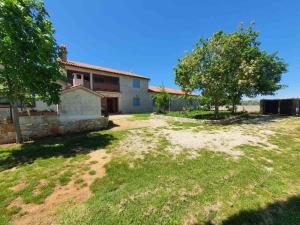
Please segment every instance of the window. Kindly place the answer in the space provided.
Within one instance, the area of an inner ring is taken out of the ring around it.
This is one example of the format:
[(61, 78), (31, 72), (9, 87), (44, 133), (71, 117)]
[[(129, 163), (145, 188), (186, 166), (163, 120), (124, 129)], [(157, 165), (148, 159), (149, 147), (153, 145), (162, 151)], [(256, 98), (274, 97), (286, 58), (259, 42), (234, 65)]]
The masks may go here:
[(99, 83), (104, 83), (104, 78), (100, 77), (94, 77), (94, 82)]
[(78, 74), (76, 75), (77, 79), (81, 79), (81, 74)]
[(140, 80), (136, 79), (134, 80), (133, 81), (133, 87), (136, 88), (140, 88)]
[(90, 81), (90, 76), (88, 75), (84, 75), (84, 80), (86, 81)]
[(140, 106), (140, 99), (138, 97), (134, 97), (136, 98), (133, 98), (133, 106)]

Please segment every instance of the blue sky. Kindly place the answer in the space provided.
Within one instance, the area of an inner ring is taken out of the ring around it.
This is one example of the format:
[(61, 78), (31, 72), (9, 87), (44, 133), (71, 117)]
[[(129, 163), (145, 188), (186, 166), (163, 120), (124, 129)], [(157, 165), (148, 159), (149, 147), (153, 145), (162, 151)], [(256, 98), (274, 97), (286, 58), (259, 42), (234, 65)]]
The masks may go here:
[(216, 31), (221, 29), (227, 32), (233, 32), (241, 21), (248, 25), (252, 19), (256, 21), (255, 29), (261, 33), (260, 40), (262, 44), (262, 48), (270, 52), (279, 51), (279, 56), (285, 59), (289, 71), (283, 75), (282, 83), (289, 87), (279, 91), (275, 97), (300, 97), (300, 0), (294, 0), (226, 0), (205, 1), (197, 0), (125, 0), (46, 0), (45, 4), (56, 31), (56, 37), (59, 44), (66, 44), (68, 48), (68, 59), (127, 71), (147, 76), (151, 78), (150, 84), (176, 88), (173, 70), (178, 58), (183, 56), (184, 52), (189, 51), (193, 48), (195, 42), (201, 37), (208, 38)]

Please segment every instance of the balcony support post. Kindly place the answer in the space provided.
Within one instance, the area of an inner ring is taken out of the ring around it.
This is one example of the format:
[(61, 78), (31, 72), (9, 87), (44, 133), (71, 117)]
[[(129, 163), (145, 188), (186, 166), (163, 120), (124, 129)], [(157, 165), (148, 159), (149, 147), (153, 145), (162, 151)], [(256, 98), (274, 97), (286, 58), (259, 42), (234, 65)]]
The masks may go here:
[(93, 90), (93, 75), (94, 74), (90, 73), (90, 89)]

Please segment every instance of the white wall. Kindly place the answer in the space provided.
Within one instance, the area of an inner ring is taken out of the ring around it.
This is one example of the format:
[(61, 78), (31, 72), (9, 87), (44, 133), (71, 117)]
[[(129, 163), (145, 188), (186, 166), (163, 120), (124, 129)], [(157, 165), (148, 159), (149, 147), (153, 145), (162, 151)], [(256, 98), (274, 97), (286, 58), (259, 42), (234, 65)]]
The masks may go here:
[[(134, 113), (151, 112), (153, 108), (152, 107), (152, 102), (150, 98), (149, 99), (148, 86), (148, 80), (125, 76), (120, 76), (120, 90), (121, 94), (120, 101), (120, 111), (123, 113)], [(140, 88), (134, 88), (133, 85), (133, 80), (135, 79), (139, 79), (140, 81)], [(133, 98), (134, 98), (137, 97), (140, 99), (140, 106), (133, 106)]]
[(93, 118), (101, 116), (101, 97), (92, 93), (89, 92), (82, 89), (75, 89), (77, 90), (67, 91), (62, 93), (61, 98), (61, 103), (59, 106), (59, 111), (60, 115), (64, 115), (77, 117), (81, 119), (84, 117), (87, 118)]

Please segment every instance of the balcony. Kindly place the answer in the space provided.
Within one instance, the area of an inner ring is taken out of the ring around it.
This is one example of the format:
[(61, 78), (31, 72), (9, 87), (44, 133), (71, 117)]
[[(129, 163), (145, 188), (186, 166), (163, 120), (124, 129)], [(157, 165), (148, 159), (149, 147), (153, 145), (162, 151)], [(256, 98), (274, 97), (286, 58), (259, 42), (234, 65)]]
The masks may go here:
[(93, 88), (91, 88), (95, 91), (99, 91), (116, 92), (120, 92), (120, 88), (119, 79), (118, 77), (113, 77), (97, 75), (94, 74), (93, 77)]
[(120, 92), (120, 82), (118, 77), (100, 75), (96, 74), (92, 74), (79, 72), (75, 71), (67, 71), (68, 73), (68, 83), (69, 83), (74, 86), (81, 85), (92, 90), (97, 91), (116, 92)]

